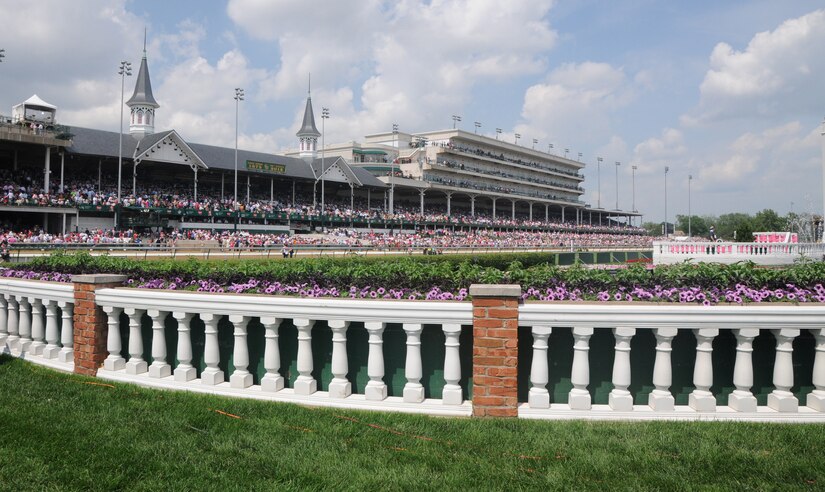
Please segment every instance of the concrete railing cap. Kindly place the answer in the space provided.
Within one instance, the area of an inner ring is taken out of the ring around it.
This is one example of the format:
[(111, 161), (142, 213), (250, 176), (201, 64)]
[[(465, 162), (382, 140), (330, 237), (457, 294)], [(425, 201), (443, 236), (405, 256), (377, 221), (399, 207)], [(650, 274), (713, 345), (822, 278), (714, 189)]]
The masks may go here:
[(77, 283), (102, 284), (124, 283), (127, 280), (128, 276), (119, 274), (80, 274), (72, 276), (72, 282)]
[(472, 297), (499, 297), (520, 298), (522, 293), (520, 284), (472, 284), (470, 287), (469, 292)]

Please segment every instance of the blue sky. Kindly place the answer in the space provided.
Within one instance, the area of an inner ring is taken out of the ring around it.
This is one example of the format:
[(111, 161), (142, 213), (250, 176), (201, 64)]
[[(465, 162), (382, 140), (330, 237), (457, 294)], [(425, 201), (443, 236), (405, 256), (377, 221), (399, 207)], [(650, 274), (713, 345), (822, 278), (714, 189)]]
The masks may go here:
[(144, 26), (148, 29), (148, 58), (154, 91), (159, 104), (156, 129), (176, 128), (188, 140), (230, 146), (234, 144), (234, 87), (244, 87), (248, 98), (241, 105), (240, 146), (274, 153), (293, 147), (306, 92), (307, 75), (311, 70), (315, 108), (329, 107), (333, 116), (326, 122), (327, 142), (359, 140), (367, 133), (390, 130), (393, 122), (412, 132), (451, 127), (453, 113), (463, 116), (462, 128), (472, 132), (474, 120), (482, 123), (481, 131), (492, 136), (499, 127), (505, 140), (520, 132), (525, 146), (538, 139), (538, 148), (568, 149), (586, 162), (586, 200), (595, 205), (600, 196), (596, 184), (596, 157), (602, 156), (600, 203), (612, 206), (616, 200), (615, 162), (619, 160), (619, 208), (631, 208), (631, 165), (636, 165), (636, 206), (650, 221), (664, 218), (664, 166), (668, 166), (669, 217), (687, 212), (687, 178), (692, 175), (692, 211), (698, 215), (773, 209), (820, 212), (822, 201), (822, 161), (819, 125), (825, 112), (822, 82), (825, 78), (825, 12), (821, 1), (729, 1), (465, 0), (314, 0), (140, 1), (116, 0), (41, 1), (33, 3), (0, 2), (0, 16), (7, 26), (0, 38), (6, 57), (0, 67), (0, 114), (34, 93), (59, 107), (58, 119), (65, 124), (117, 130), (121, 83), (116, 73), (119, 60), (140, 61)]

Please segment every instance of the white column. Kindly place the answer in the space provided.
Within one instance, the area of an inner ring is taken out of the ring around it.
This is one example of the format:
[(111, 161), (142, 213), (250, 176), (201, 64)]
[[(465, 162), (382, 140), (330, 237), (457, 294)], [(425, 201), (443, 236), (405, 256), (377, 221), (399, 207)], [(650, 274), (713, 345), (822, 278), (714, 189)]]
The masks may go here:
[(32, 355), (41, 355), (45, 346), (44, 339), (45, 335), (42, 302), (39, 298), (30, 297), (29, 300), (32, 315), (31, 332), (32, 343), (29, 349), (29, 353)]
[(73, 338), (73, 302), (58, 301), (58, 306), (61, 310), (61, 343), (62, 347), (58, 354), (58, 361), (66, 363), (74, 363)]
[(806, 405), (815, 410), (821, 412), (825, 412), (825, 329), (815, 329), (810, 331), (815, 338), (816, 342), (816, 347), (812, 378), (812, 382), (815, 388), (812, 392), (807, 395)]
[(266, 373), (261, 380), (261, 388), (263, 391), (274, 392), (279, 391), (284, 388), (284, 378), (278, 373), (281, 364), (279, 342), (279, 329), (282, 319), (273, 317), (261, 317), (260, 319), (265, 328), (265, 341), (264, 364)]
[(223, 315), (217, 315), (210, 313), (199, 314), (205, 325), (204, 363), (208, 366), (202, 371), (201, 378), (202, 384), (213, 386), (218, 384), (224, 382), (224, 375), (223, 371), (219, 369), (220, 357), (218, 338), (218, 324)]
[(103, 370), (114, 371), (125, 369), (126, 360), (121, 356), (122, 348), (122, 343), (120, 329), (120, 315), (123, 308), (108, 306), (104, 306), (103, 310), (107, 315), (107, 323), (108, 327), (107, 338), (107, 349), (109, 353), (108, 357), (104, 361)]
[(773, 383), (775, 388), (768, 396), (768, 407), (780, 412), (798, 412), (798, 400), (790, 390), (793, 386), (793, 341), (800, 333), (800, 329), (775, 329), (771, 331), (776, 339), (776, 351), (773, 374)]
[(25, 296), (17, 296), (18, 310), (18, 330), (19, 338), (18, 345), (20, 354), (28, 352), (31, 342), (31, 321), (30, 308), (28, 300)]
[(446, 338), (445, 343), (445, 360), (444, 371), (445, 385), (442, 392), (442, 403), (449, 405), (461, 405), (463, 402), (461, 385), (459, 384), (461, 376), (460, 354), (459, 350), (460, 344), (461, 324), (445, 324), (441, 326)]
[(710, 391), (713, 381), (712, 348), (713, 339), (718, 336), (719, 330), (715, 328), (693, 329), (697, 341), (696, 354), (693, 377), (693, 381), (695, 388), (689, 396), (689, 406), (698, 412), (716, 412), (716, 399)]
[(248, 370), (249, 361), (247, 337), (247, 327), (251, 317), (240, 315), (230, 315), (229, 320), (234, 326), (233, 364), (235, 368), (230, 377), (230, 385), (234, 388), (246, 388), (251, 386), (253, 382), (253, 376)]
[(589, 381), (589, 340), (594, 331), (594, 327), (574, 327), (572, 331), (574, 342), (574, 353), (572, 365), (571, 382), (573, 386), (569, 393), (568, 402), (571, 410), (591, 410), (591, 396), (587, 388)]
[(348, 372), (348, 359), (346, 349), (346, 333), (350, 322), (341, 320), (330, 320), (328, 324), (332, 331), (332, 355), (331, 370), (333, 378), (329, 385), (328, 391), (331, 398), (345, 398), (352, 394), (351, 385), (346, 376)]
[(365, 327), (369, 334), (368, 371), (368, 375), (370, 379), (365, 388), (365, 396), (367, 400), (384, 400), (387, 396), (387, 389), (386, 385), (383, 381), (384, 373), (384, 367), (383, 344), (382, 336), (385, 326), (385, 322), (365, 322)]
[(420, 403), (424, 401), (425, 395), (425, 390), (423, 386), (420, 382), (423, 374), (421, 355), (421, 342), (420, 337), (423, 329), (423, 325), (419, 323), (404, 323), (403, 328), (406, 334), (406, 346), (405, 377), (407, 381), (404, 387), (403, 394), (403, 401), (409, 403)]
[(7, 302), (4, 295), (0, 295), (0, 353), (4, 353), (6, 348), (6, 343), (8, 336), (8, 323), (7, 325), (8, 317), (8, 307)]
[(757, 408), (757, 400), (749, 390), (753, 386), (752, 347), (753, 339), (759, 335), (759, 329), (751, 328), (744, 329), (738, 329), (734, 331), (737, 340), (736, 355), (734, 369), (733, 382), (736, 389), (729, 395), (728, 404), (732, 409), (742, 412), (756, 412)]
[(314, 324), (315, 320), (303, 318), (297, 318), (292, 320), (298, 331), (298, 342), (297, 369), (299, 374), (294, 384), (294, 393), (300, 395), (309, 395), (317, 391), (317, 382), (312, 375), (314, 364), (311, 346), (311, 330)]
[(677, 335), (678, 331), (676, 328), (659, 328), (654, 331), (656, 342), (656, 353), (653, 374), (653, 381), (654, 389), (649, 395), (649, 406), (655, 411), (669, 412), (675, 410), (675, 400), (669, 389), (672, 384), (672, 367), (671, 363), (672, 339)]
[(548, 346), (548, 340), (553, 328), (549, 326), (532, 326), (533, 346), (532, 361), (530, 375), (530, 381), (533, 386), (529, 389), (528, 400), (530, 408), (550, 408), (550, 399), (549, 392), (546, 387), (549, 381)]
[(143, 360), (143, 344), (141, 323), (143, 314), (146, 310), (131, 308), (125, 308), (124, 311), (129, 318), (129, 337), (128, 348), (130, 357), (125, 367), (128, 374), (135, 375), (145, 373), (148, 369), (147, 362)]
[(175, 381), (182, 382), (186, 382), (194, 380), (197, 376), (197, 372), (196, 368), (192, 366), (193, 351), (191, 341), (191, 321), (194, 316), (194, 313), (178, 312), (171, 313), (178, 323), (177, 331), (178, 335), (177, 348), (176, 353), (178, 364), (173, 373)]
[(631, 382), (631, 366), (630, 362), (631, 340), (636, 332), (636, 328), (626, 327), (617, 327), (612, 330), (615, 340), (613, 369), (612, 372), (612, 383), (614, 387), (609, 394), (609, 404), (610, 408), (616, 411), (633, 411), (633, 397), (628, 389)]
[(47, 344), (43, 352), (43, 356), (48, 359), (56, 359), (60, 350), (59, 341), (59, 332), (57, 320), (57, 301), (50, 300), (45, 303), (46, 309), (46, 323), (45, 336)]
[(9, 351), (16, 348), (19, 341), (19, 317), (18, 304), (16, 298), (10, 294), (5, 294), (5, 298), (7, 301), (7, 332), (8, 334), (6, 342)]
[(171, 376), (171, 366), (166, 362), (167, 354), (167, 347), (165, 335), (165, 320), (169, 312), (151, 309), (146, 312), (152, 320), (152, 355), (153, 361), (149, 368), (149, 376), (153, 378), (163, 378)]

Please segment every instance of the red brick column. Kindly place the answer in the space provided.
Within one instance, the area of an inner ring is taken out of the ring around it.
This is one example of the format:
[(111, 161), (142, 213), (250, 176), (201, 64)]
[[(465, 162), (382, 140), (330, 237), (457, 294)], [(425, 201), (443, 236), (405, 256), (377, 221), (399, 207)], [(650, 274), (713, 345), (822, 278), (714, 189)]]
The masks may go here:
[(108, 331), (107, 316), (95, 302), (95, 291), (104, 288), (118, 287), (122, 286), (127, 277), (123, 275), (99, 274), (74, 275), (72, 279), (74, 286), (73, 338), (74, 346), (74, 373), (94, 376), (108, 354), (107, 347), (107, 337)]
[(522, 288), (518, 285), (485, 285), (475, 284), (470, 287), (473, 307), (473, 386), (472, 399), (474, 416), (517, 417), (518, 413), (517, 382), (518, 360), (518, 305)]

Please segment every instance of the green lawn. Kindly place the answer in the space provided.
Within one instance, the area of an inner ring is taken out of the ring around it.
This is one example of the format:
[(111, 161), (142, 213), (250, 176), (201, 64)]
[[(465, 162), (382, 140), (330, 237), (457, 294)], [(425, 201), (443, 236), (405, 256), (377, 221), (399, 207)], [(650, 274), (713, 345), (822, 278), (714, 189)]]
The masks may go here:
[(819, 489), (825, 486), (825, 425), (718, 423), (605, 423), (456, 419), (304, 408), (297, 406), (152, 390), (53, 372), (7, 356), (0, 356), (0, 490), (285, 490), (470, 489), (663, 490), (708, 489)]

